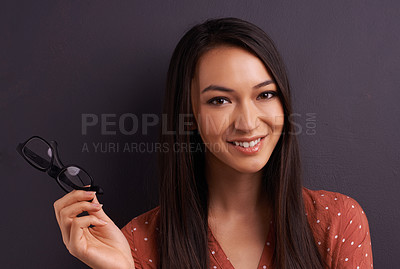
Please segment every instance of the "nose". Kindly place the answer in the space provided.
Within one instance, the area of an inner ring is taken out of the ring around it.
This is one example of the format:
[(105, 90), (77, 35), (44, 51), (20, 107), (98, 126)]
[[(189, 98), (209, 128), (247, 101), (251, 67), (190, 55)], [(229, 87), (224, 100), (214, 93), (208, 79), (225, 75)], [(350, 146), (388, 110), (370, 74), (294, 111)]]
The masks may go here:
[(255, 129), (256, 129), (259, 123), (258, 122), (258, 118), (257, 109), (255, 105), (250, 103), (245, 103), (247, 104), (241, 104), (239, 107), (238, 105), (237, 112), (234, 114), (237, 115), (234, 120), (234, 124), (235, 130), (241, 131), (244, 132), (250, 132)]

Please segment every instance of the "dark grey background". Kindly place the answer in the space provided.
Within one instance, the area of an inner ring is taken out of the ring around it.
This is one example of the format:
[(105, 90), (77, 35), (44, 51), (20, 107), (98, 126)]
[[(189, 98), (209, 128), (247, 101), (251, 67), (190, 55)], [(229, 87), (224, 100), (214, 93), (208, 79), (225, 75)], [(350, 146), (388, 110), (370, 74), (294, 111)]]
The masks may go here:
[[(400, 4), (395, 1), (277, 1), (130, 1), (3, 1), (0, 10), (0, 102), (1, 236), (1, 268), (86, 268), (69, 254), (63, 244), (53, 212), (53, 202), (65, 194), (50, 177), (31, 168), (15, 151), (15, 146), (34, 134), (58, 141), (61, 156), (66, 163), (75, 163), (85, 167), (105, 190), (105, 195), (100, 198), (105, 210), (120, 228), (132, 218), (152, 208), (157, 204), (157, 194), (154, 153), (117, 152), (94, 152), (92, 143), (120, 143), (121, 148), (126, 142), (149, 143), (157, 141), (157, 126), (150, 128), (147, 136), (140, 127), (136, 135), (124, 135), (115, 126), (108, 129), (117, 131), (115, 135), (103, 135), (99, 125), (88, 129), (87, 135), (82, 134), (82, 114), (116, 114), (115, 123), (123, 113), (132, 113), (140, 117), (146, 113), (160, 114), (167, 68), (174, 46), (186, 30), (207, 18), (233, 16), (248, 20), (263, 28), (274, 40), (286, 63), (293, 92), (293, 97), (305, 176), (305, 186), (314, 189), (324, 189), (349, 195), (360, 203), (368, 217), (372, 239), (375, 268), (399, 268), (398, 246), (400, 242), (399, 197), (399, 114), (399, 90)], [(83, 143), (88, 143), (90, 152), (82, 152)]]

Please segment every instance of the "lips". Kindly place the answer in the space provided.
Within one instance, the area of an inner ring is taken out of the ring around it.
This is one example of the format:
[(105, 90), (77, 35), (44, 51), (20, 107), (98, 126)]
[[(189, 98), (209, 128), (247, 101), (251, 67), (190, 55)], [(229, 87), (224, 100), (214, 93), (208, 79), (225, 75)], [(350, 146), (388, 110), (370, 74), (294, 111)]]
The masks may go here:
[[(246, 155), (252, 155), (256, 154), (261, 150), (264, 140), (265, 137), (261, 137), (257, 139), (249, 142), (245, 141), (246, 142), (233, 141), (235, 142), (228, 142), (228, 144), (239, 152)], [(255, 141), (259, 141), (257, 143), (253, 142)]]

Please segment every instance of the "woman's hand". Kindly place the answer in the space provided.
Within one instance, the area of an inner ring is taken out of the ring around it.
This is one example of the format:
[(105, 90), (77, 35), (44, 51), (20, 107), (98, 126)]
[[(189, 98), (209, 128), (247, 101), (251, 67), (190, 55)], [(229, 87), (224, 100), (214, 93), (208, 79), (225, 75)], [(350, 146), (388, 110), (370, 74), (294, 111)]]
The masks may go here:
[[(98, 202), (94, 192), (89, 192), (78, 190), (74, 190), (55, 202), (54, 205), (55, 213), (62, 235), (63, 241), (70, 253), (88, 265), (93, 268), (134, 268), (134, 262), (131, 253), (130, 247), (125, 237), (121, 231), (105, 213)], [(90, 215), (78, 217), (76, 216), (85, 211)], [(91, 224), (96, 227), (88, 228)]]

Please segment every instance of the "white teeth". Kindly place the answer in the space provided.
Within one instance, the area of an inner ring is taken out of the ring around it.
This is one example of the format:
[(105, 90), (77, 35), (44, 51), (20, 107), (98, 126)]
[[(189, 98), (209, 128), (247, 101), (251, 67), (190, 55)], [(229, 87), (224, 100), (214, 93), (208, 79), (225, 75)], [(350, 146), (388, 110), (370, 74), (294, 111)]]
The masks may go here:
[(254, 141), (248, 142), (240, 142), (236, 141), (232, 142), (237, 146), (240, 146), (246, 148), (250, 147), (254, 147), (256, 145), (260, 142), (261, 138), (255, 140)]

